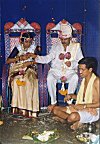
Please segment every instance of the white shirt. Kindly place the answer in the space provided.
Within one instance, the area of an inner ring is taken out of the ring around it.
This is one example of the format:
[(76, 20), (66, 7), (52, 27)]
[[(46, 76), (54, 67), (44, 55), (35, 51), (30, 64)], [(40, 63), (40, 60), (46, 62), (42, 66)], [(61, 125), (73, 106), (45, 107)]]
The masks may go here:
[[(80, 45), (79, 43), (72, 43), (71, 41), (70, 45), (66, 48), (66, 51), (64, 51), (64, 48), (61, 42), (59, 41), (57, 44), (53, 45), (48, 55), (44, 56), (37, 56), (35, 60), (37, 63), (47, 64), (47, 63), (51, 62), (51, 70), (52, 68), (55, 69), (62, 70), (62, 66), (63, 66), (67, 69), (65, 70), (77, 70), (78, 62), (79, 60), (83, 58), (83, 55), (81, 50)], [(71, 58), (68, 60), (71, 62), (71, 66), (69, 67), (68, 68), (65, 64), (65, 58), (64, 60), (60, 60), (59, 57), (59, 56), (62, 52), (64, 54), (68, 52), (72, 53), (71, 54)]]

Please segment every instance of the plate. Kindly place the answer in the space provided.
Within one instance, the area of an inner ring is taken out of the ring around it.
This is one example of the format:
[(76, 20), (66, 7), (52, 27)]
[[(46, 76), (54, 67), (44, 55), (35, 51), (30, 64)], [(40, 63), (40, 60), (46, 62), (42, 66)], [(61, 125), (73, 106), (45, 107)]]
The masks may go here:
[(57, 130), (53, 130), (49, 131), (45, 131), (42, 133), (34, 135), (33, 133), (33, 136), (32, 136), (35, 143), (38, 142), (45, 143), (53, 141), (59, 138), (59, 132), (58, 134)]
[(23, 136), (22, 139), (33, 140), (35, 144), (36, 143), (42, 143), (40, 144), (44, 143), (48, 143), (53, 141), (59, 138), (59, 134), (57, 129), (55, 129), (50, 131), (46, 130), (48, 131), (43, 131), (42, 133), (36, 132), (38, 131), (31, 131), (33, 132), (29, 133), (28, 134)]
[(95, 138), (96, 140), (96, 135), (92, 133), (85, 132), (81, 134), (76, 136), (77, 139), (81, 142), (82, 142), (86, 143), (94, 140)]

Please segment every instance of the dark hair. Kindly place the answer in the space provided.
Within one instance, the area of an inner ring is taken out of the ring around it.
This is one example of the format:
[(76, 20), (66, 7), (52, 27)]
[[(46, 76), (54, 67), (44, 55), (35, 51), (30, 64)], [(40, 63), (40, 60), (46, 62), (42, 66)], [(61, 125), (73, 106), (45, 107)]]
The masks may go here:
[(87, 69), (92, 68), (92, 70), (96, 75), (98, 64), (98, 62), (96, 58), (94, 57), (84, 57), (86, 58), (82, 58), (78, 63), (79, 64), (85, 64)]
[(21, 42), (24, 42), (25, 38), (32, 38), (33, 40), (33, 37), (31, 33), (29, 32), (25, 32), (27, 33), (23, 33), (21, 37)]
[(22, 43), (24, 42), (26, 38), (31, 38), (33, 41), (33, 37), (36, 35), (34, 33), (30, 32), (26, 32), (22, 34), (20, 39)]
[(27, 33), (23, 33), (22, 36), (22, 37), (29, 38), (33, 38), (32, 33), (30, 32), (25, 32)]
[(34, 53), (38, 55), (41, 55), (42, 47), (38, 45), (37, 45), (35, 50)]

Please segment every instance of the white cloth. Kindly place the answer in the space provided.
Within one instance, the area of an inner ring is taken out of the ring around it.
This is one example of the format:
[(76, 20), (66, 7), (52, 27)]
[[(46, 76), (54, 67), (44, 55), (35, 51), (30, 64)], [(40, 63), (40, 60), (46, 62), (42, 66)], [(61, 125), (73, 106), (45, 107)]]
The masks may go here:
[[(96, 75), (93, 73), (88, 83), (87, 88), (85, 93), (84, 102), (84, 103), (88, 104), (86, 103), (92, 103), (92, 99), (93, 95), (92, 97), (93, 88), (93, 84), (96, 78)], [(85, 78), (82, 79), (84, 80), (82, 80), (80, 88), (78, 93), (77, 98), (76, 104), (82, 104), (83, 103), (83, 99), (84, 89)]]
[[(68, 93), (74, 93), (76, 89), (78, 81), (77, 69), (78, 65), (78, 61), (83, 58), (83, 55), (81, 50), (80, 45), (79, 43), (74, 43), (70, 42), (70, 44), (66, 49), (66, 51), (64, 51), (64, 48), (61, 42), (62, 41), (58, 41), (58, 43), (52, 46), (52, 47), (49, 54), (45, 56), (36, 56), (38, 57), (34, 60), (38, 63), (46, 64), (50, 62), (51, 62), (51, 67), (48, 73), (47, 79), (47, 83), (49, 94), (51, 98), (51, 104), (55, 104), (57, 102), (56, 99), (56, 86), (57, 80), (59, 80), (62, 76), (66, 76), (69, 83), (68, 89)], [(69, 67), (68, 68), (65, 64), (65, 59), (60, 61), (59, 56), (62, 52), (64, 54), (68, 52), (72, 53), (71, 54), (71, 58), (68, 60), (71, 61), (71, 66)], [(64, 67), (64, 71), (63, 69)]]
[(78, 112), (80, 116), (80, 123), (91, 123), (97, 121), (100, 117), (100, 108), (97, 108), (97, 115), (93, 115), (88, 112), (84, 111), (78, 111)]

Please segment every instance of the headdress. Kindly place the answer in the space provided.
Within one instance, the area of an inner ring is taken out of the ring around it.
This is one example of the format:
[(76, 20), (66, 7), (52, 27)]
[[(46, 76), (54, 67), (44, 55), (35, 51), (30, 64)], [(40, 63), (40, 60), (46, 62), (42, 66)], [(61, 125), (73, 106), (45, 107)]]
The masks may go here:
[(60, 23), (60, 32), (59, 30), (58, 34), (60, 38), (68, 38), (72, 37), (72, 28), (70, 24), (65, 20), (62, 20)]

